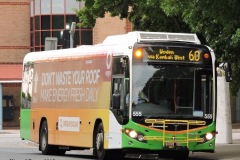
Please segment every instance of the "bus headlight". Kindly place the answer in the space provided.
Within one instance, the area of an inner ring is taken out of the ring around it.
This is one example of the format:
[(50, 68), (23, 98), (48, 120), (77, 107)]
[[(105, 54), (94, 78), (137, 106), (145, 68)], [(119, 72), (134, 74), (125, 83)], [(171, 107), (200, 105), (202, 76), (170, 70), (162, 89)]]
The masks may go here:
[(209, 141), (215, 138), (215, 137), (218, 132), (216, 131), (212, 131), (214, 132), (207, 132), (207, 133), (200, 136), (200, 138), (201, 138), (205, 141), (199, 142), (197, 143), (200, 144), (201, 144)]
[(205, 135), (206, 140), (208, 140), (208, 141), (212, 139), (213, 139), (214, 135), (210, 132)]
[(129, 135), (129, 137), (141, 142), (146, 142), (144, 139), (144, 135), (142, 133), (135, 130), (128, 129), (124, 129), (122, 130), (128, 137)]
[(135, 139), (135, 137), (136, 139), (138, 135), (136, 131), (133, 130), (129, 132), (129, 135), (130, 137)]

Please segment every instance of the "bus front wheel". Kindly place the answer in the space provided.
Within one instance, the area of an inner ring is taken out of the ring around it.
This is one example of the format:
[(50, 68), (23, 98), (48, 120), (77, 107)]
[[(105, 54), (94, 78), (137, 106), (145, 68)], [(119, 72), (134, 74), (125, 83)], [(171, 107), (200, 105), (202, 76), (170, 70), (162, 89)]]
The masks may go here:
[(108, 151), (104, 149), (104, 132), (103, 123), (101, 123), (98, 125), (96, 137), (95, 139), (96, 141), (96, 153), (99, 160), (108, 160), (110, 159), (110, 155)]
[(93, 153), (95, 155), (98, 157), (98, 160), (123, 160), (125, 155), (125, 153), (123, 153), (121, 149), (109, 150), (104, 149), (104, 130), (103, 123), (100, 123), (97, 128), (97, 131), (95, 139), (96, 148), (94, 148)]

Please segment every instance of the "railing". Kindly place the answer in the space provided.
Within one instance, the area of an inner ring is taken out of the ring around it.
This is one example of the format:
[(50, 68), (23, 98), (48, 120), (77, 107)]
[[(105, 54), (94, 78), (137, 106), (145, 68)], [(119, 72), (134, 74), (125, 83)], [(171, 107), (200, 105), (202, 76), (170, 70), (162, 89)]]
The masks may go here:
[[(157, 125), (162, 124), (163, 131), (162, 136), (144, 136), (144, 140), (158, 140), (163, 142), (163, 146), (166, 146), (167, 143), (181, 144), (184, 143), (188, 148), (189, 142), (193, 141), (196, 142), (203, 142), (204, 140), (204, 139), (199, 137), (198, 134), (196, 134), (190, 138), (189, 134), (190, 132), (189, 126), (192, 125), (197, 125), (202, 126), (206, 125), (206, 123), (205, 121), (185, 120), (174, 120), (156, 119), (147, 119), (146, 118), (145, 123), (151, 124), (150, 127), (154, 127), (154, 125), (159, 124)], [(186, 133), (186, 136), (177, 136), (176, 133), (180, 131), (172, 131), (171, 130), (172, 134), (166, 134), (166, 130), (167, 124), (170, 124), (178, 126), (179, 125), (186, 125), (187, 127), (188, 128), (184, 131), (181, 131), (181, 134), (185, 134)]]

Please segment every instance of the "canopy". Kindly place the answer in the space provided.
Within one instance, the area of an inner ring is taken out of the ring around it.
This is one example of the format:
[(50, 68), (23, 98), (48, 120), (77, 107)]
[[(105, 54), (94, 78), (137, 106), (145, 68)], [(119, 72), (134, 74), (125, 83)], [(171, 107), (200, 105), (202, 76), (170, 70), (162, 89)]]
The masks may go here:
[(0, 64), (0, 83), (21, 83), (22, 81), (22, 64)]

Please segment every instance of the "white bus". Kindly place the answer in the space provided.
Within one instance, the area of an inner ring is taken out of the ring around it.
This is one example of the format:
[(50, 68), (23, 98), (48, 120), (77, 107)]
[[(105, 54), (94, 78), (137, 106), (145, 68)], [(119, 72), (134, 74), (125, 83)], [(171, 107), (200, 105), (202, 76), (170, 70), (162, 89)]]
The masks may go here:
[(123, 35), (109, 36), (100, 44), (68, 49), (28, 53), (24, 59), (21, 106), (21, 137), (39, 144), (39, 149), (44, 154), (65, 154), (66, 151), (74, 149), (93, 149), (93, 154), (97, 156), (99, 160), (112, 160), (120, 159), (128, 153), (154, 153), (160, 156), (172, 156), (176, 159), (187, 159), (189, 152), (214, 152), (215, 146), (216, 122), (216, 61), (214, 53), (209, 47), (201, 44), (196, 34), (153, 32), (130, 32)]

